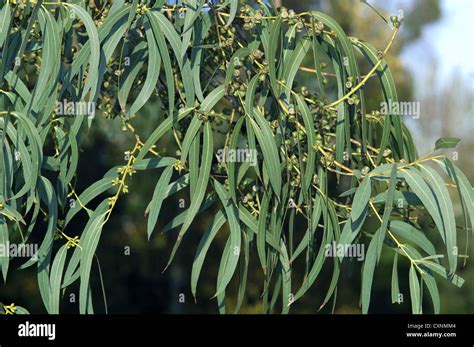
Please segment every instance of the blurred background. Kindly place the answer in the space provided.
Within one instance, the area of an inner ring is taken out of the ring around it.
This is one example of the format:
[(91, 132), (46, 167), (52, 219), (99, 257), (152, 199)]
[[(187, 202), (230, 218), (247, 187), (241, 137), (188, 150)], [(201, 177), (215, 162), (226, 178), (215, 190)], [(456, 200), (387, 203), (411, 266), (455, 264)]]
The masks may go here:
[[(457, 164), (474, 183), (474, 140), (471, 135), (474, 129), (473, 115), (474, 71), (474, 2), (469, 0), (373, 0), (368, 2), (375, 6), (387, 17), (400, 14), (399, 10), (403, 10), (404, 20), (400, 35), (387, 58), (396, 82), (401, 101), (417, 101), (421, 103), (421, 118), (405, 120), (412, 132), (421, 156), (429, 153), (440, 136), (452, 136), (461, 138)], [(145, 211), (160, 172), (137, 173), (130, 183), (130, 193), (126, 199), (121, 199), (109, 223), (105, 227), (98, 251), (105, 288), (109, 313), (217, 313), (217, 303), (211, 298), (215, 289), (217, 269), (225, 239), (214, 242), (206, 259), (198, 287), (197, 304), (190, 291), (190, 271), (196, 248), (210, 215), (203, 215), (186, 236), (172, 265), (162, 274), (176, 235), (175, 229), (164, 235), (160, 231), (176, 213), (177, 201), (166, 201), (153, 237), (147, 242)], [(299, 12), (311, 10), (323, 11), (334, 17), (349, 35), (359, 37), (383, 49), (390, 38), (390, 29), (369, 7), (357, 0), (283, 0), (281, 5)], [(110, 168), (123, 160), (123, 153), (134, 141), (126, 132), (122, 134), (120, 120), (108, 121), (96, 118), (98, 122), (82, 145), (82, 158), (88, 158), (86, 163), (80, 161), (77, 190), (79, 192), (98, 179)], [(371, 313), (407, 313), (411, 311), (408, 290), (408, 266), (400, 262), (399, 271), (401, 290), (406, 296), (405, 303), (392, 305), (390, 299), (390, 286), (392, 255), (387, 255), (376, 269), (372, 296)], [(44, 312), (36, 285), (34, 268), (23, 271), (11, 271), (6, 290), (2, 289), (2, 301), (16, 303), (35, 313)], [(460, 268), (459, 273), (467, 281), (460, 290), (444, 281), (439, 281), (442, 313), (474, 313), (474, 265), (468, 259), (466, 268)], [(342, 270), (335, 313), (359, 313), (360, 263), (347, 261)], [(324, 271), (303, 299), (292, 306), (291, 313), (316, 313), (324, 297), (333, 271)], [(251, 262), (243, 313), (258, 313), (262, 311), (260, 296), (262, 290), (258, 262)], [(153, 127), (149, 125), (150, 120), (156, 119), (157, 100), (148, 104), (134, 120), (143, 139), (147, 138)], [(96, 312), (104, 312), (98, 268), (94, 265), (92, 277)], [(72, 303), (70, 294), (78, 294), (78, 287), (73, 287), (61, 304), (61, 312), (74, 313), (78, 311), (78, 300)], [(426, 296), (424, 302), (424, 312), (432, 312), (430, 299)], [(460, 249), (464, 250), (465, 237), (460, 237)], [(369, 111), (377, 108), (377, 104), (369, 104)], [(361, 71), (367, 71), (369, 66), (361, 64)], [(230, 288), (229, 295), (234, 296), (236, 288)], [(321, 312), (330, 312), (331, 307), (325, 307)], [(471, 246), (468, 254), (473, 254)]]

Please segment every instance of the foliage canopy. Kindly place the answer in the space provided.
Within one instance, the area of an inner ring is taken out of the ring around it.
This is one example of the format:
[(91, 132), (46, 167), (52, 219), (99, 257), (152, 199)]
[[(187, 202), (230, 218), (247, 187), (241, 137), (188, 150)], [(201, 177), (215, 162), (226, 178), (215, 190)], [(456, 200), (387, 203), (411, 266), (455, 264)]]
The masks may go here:
[[(216, 211), (198, 246), (191, 271), (191, 290), (196, 297), (198, 281), (209, 248), (218, 233), (228, 233), (218, 272), (215, 295), (220, 312), (225, 312), (226, 289), (233, 280), (238, 286), (236, 313), (244, 301), (250, 258), (257, 257), (263, 274), (262, 296), (264, 312), (289, 312), (292, 303), (300, 299), (316, 281), (325, 263), (331, 263), (333, 274), (322, 307), (337, 296), (337, 287), (344, 255), (327, 257), (327, 245), (368, 244), (362, 271), (361, 312), (368, 313), (374, 272), (382, 253), (394, 254), (391, 294), (393, 304), (399, 300), (398, 262), (403, 259), (411, 264), (408, 279), (413, 313), (422, 313), (422, 287), (428, 288), (436, 314), (441, 310), (437, 282), (441, 277), (459, 287), (464, 281), (455, 273), (459, 265), (458, 234), (452, 196), (461, 202), (466, 230), (474, 225), (473, 189), (464, 174), (443, 154), (434, 153), (420, 158), (400, 115), (367, 110), (364, 89), (369, 80), (378, 79), (384, 102), (398, 103), (394, 79), (384, 59), (402, 24), (397, 17), (390, 18), (392, 31), (383, 51), (360, 39), (346, 36), (338, 23), (321, 11), (298, 13), (261, 2), (242, 5), (236, 0), (224, 0), (219, 3), (185, 0), (171, 6), (164, 1), (56, 2), (5, 2), (0, 9), (0, 125), (1, 133), (0, 200), (0, 244), (15, 240), (27, 244), (31, 235), (42, 235), (38, 255), (28, 260), (20, 269), (36, 266), (38, 287), (48, 313), (59, 313), (62, 294), (75, 282), (80, 281), (79, 313), (93, 313), (93, 299), (100, 296), (90, 290), (90, 276), (97, 247), (118, 200), (125, 199), (129, 181), (136, 171), (157, 170), (161, 172), (147, 210), (149, 238), (153, 236), (164, 200), (184, 189), (189, 193), (190, 204), (167, 224), (165, 231), (176, 230), (176, 241), (170, 255), (170, 265), (184, 237), (191, 232), (194, 220), (205, 211)], [(126, 162), (112, 168), (81, 193), (75, 191), (80, 154), (81, 140), (96, 123), (95, 116), (119, 120), (135, 141), (126, 151)], [(158, 119), (149, 119), (151, 135), (142, 139), (133, 122), (152, 97), (159, 99)], [(423, 218), (432, 219), (444, 247), (437, 249), (418, 221)], [(89, 215), (82, 232), (68, 228), (79, 213)], [(436, 151), (456, 147), (458, 139), (442, 138), (436, 144)], [(257, 162), (231, 159), (237, 149), (257, 157)], [(9, 270), (9, 256), (0, 258), (4, 284)], [(296, 265), (305, 268), (303, 281), (297, 281), (292, 271)], [(368, 62), (372, 69), (364, 74), (358, 69), (361, 58)], [(23, 308), (4, 305), (4, 313), (27, 312)]]

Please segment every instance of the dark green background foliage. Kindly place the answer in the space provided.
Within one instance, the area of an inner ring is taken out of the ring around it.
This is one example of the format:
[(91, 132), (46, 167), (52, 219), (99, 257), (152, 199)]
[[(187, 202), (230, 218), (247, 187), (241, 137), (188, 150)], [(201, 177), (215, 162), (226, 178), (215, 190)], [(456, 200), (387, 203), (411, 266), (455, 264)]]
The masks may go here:
[[(0, 242), (40, 243), (39, 259), (0, 258), (3, 277), (0, 290), (3, 311), (64, 313), (223, 312), (307, 313), (322, 312), (448, 312), (472, 309), (472, 294), (463, 306), (443, 293), (454, 293), (453, 299), (468, 293), (473, 278), (465, 269), (469, 233), (474, 217), (472, 186), (466, 176), (449, 159), (459, 140), (446, 137), (433, 144), (433, 153), (419, 158), (411, 134), (398, 114), (380, 114), (380, 101), (394, 102), (411, 98), (411, 80), (397, 60), (400, 45), (418, 38), (422, 25), (440, 17), (437, 1), (429, 1), (432, 5), (421, 20), (391, 18), (383, 20), (366, 5), (353, 1), (321, 1), (283, 4), (298, 11), (259, 2), (185, 0), (173, 5), (164, 1), (89, 1), (3, 3), (0, 12), (0, 125), (1, 131)], [(365, 261), (325, 255), (325, 245), (334, 241), (339, 245), (365, 245)], [(216, 154), (223, 148), (256, 150), (258, 164), (221, 162)], [(96, 117), (77, 111), (68, 116), (58, 110), (57, 101), (96, 103)], [(382, 24), (380, 30), (367, 30), (367, 26)]]

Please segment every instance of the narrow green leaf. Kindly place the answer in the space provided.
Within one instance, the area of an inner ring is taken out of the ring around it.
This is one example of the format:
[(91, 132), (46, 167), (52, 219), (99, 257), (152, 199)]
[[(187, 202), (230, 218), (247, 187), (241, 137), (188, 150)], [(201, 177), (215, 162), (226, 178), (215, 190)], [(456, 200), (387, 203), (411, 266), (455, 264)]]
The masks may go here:
[(234, 312), (236, 314), (240, 312), (245, 297), (248, 278), (248, 274), (250, 258), (250, 242), (249, 237), (246, 231), (242, 229), (242, 237), (243, 247), (244, 256), (240, 258), (241, 260), (239, 266), (240, 270), (239, 275), (239, 287), (237, 297), (237, 303)]
[(80, 314), (85, 314), (88, 310), (88, 308), (91, 304), (90, 295), (90, 283), (89, 283), (93, 258), (102, 232), (103, 223), (107, 213), (108, 204), (108, 200), (106, 199), (98, 206), (92, 215), (87, 224), (81, 238), (81, 244), (82, 250), (80, 260), (80, 281), (79, 300)]
[(268, 193), (264, 193), (262, 199), (258, 221), (257, 240), (257, 251), (261, 266), (263, 270), (264, 274), (266, 274), (267, 270), (266, 266), (267, 262), (266, 253), (266, 245), (267, 223), (267, 219), (269, 211), (270, 197)]
[(308, 156), (305, 167), (305, 176), (303, 180), (303, 184), (302, 189), (306, 191), (310, 188), (314, 174), (316, 155), (315, 150), (314, 152), (313, 147), (316, 143), (314, 122), (313, 121), (313, 117), (306, 103), (300, 96), (296, 95), (295, 98), (296, 98), (299, 110), (302, 116), (306, 132), (307, 140), (307, 150)]
[[(474, 197), (473, 190), (472, 186), (466, 176), (462, 172), (459, 168), (455, 167), (447, 158), (443, 162), (439, 161), (436, 161), (444, 171), (451, 179), (456, 185), (459, 194), (464, 204), (463, 213), (466, 220), (468, 214), (471, 231), (474, 226)], [(469, 222), (465, 221), (465, 227), (468, 228), (468, 223)]]
[(426, 252), (427, 254), (432, 255), (436, 254), (435, 248), (429, 239), (425, 235), (422, 231), (418, 230), (411, 225), (405, 222), (399, 220), (395, 220), (390, 222), (390, 230), (397, 235), (407, 240), (412, 242)]
[(86, 81), (81, 99), (83, 99), (90, 92), (93, 97), (96, 92), (98, 87), (99, 73), (99, 64), (101, 55), (100, 52), (100, 45), (99, 36), (95, 25), (92, 19), (85, 9), (78, 5), (70, 3), (68, 3), (67, 6), (73, 14), (78, 16), (82, 21), (86, 29), (90, 44), (90, 51), (89, 64), (88, 77)]
[(440, 299), (439, 292), (436, 281), (432, 275), (424, 273), (421, 277), (427, 287), (431, 297), (435, 314), (439, 314), (440, 312)]
[(264, 164), (268, 173), (273, 190), (279, 199), (281, 191), (282, 182), (279, 157), (277, 148), (272, 131), (267, 121), (254, 107), (252, 114), (254, 118), (251, 118), (253, 129), (263, 152), (264, 160)]
[(354, 199), (352, 205), (351, 219), (353, 222), (357, 221), (363, 212), (366, 208), (371, 194), (371, 187), (370, 176), (366, 176), (362, 181), (360, 185), (355, 194)]
[(50, 314), (59, 314), (60, 302), (61, 292), (60, 294), (63, 273), (66, 257), (67, 255), (68, 245), (64, 244), (58, 251), (52, 265), (50, 274), (51, 296), (49, 301), (50, 303)]
[(175, 104), (175, 85), (173, 69), (170, 56), (163, 32), (161, 27), (156, 17), (149, 11), (147, 13), (147, 17), (150, 22), (152, 28), (162, 61), (165, 72), (168, 98), (168, 109), (170, 119), (174, 119), (173, 115)]
[[(237, 204), (237, 189), (239, 182), (238, 174), (235, 169), (236, 169), (236, 162), (232, 160), (226, 163), (228, 174), (229, 188), (230, 194), (235, 204)], [(239, 139), (243, 124), (245, 120), (245, 117), (241, 117), (236, 123), (231, 136), (229, 147), (230, 150), (238, 150)], [(226, 147), (224, 150), (227, 151)]]
[[(326, 249), (327, 245), (331, 246), (332, 238), (332, 231), (327, 229), (324, 232), (321, 244), (318, 253), (309, 273), (304, 281), (302, 285), (295, 295), (294, 299), (295, 301), (302, 297), (305, 292), (309, 289), (317, 278), (327, 257), (326, 256)], [(325, 228), (329, 228), (325, 224)]]
[(399, 297), (400, 293), (398, 275), (398, 252), (395, 252), (393, 263), (392, 271), (391, 284), (391, 299), (392, 303), (399, 303)]
[(4, 283), (6, 283), (6, 281), (9, 265), (9, 249), (8, 245), (9, 239), (9, 235), (7, 223), (5, 217), (2, 215), (0, 215), (0, 244), (2, 248), (2, 253), (0, 257), (1, 263), (1, 268), (3, 276)]
[(165, 193), (168, 187), (173, 171), (173, 166), (169, 166), (164, 170), (157, 183), (154, 190), (152, 199), (150, 203), (150, 211), (148, 219), (147, 227), (147, 231), (148, 239), (150, 239), (151, 235), (154, 230), (161, 208), (163, 201), (166, 197)]
[(218, 281), (215, 297), (223, 293), (232, 278), (238, 263), (239, 258), (241, 251), (241, 234), (240, 223), (238, 217), (238, 211), (224, 187), (216, 180), (214, 180), (214, 185), (216, 192), (224, 207), (226, 217), (229, 224), (230, 232), (230, 240), (228, 252), (223, 254), (223, 257), (225, 264), (222, 277)]
[(128, 97), (131, 90), (134, 82), (145, 62), (146, 50), (147, 45), (144, 41), (135, 46), (129, 57), (130, 61), (129, 66), (125, 66), (124, 74), (120, 77), (119, 83), (118, 98), (120, 107), (123, 112), (126, 112), (126, 106)]
[(291, 291), (291, 269), (288, 255), (286, 247), (284, 242), (281, 242), (281, 250), (279, 258), (280, 262), (282, 283), (282, 299), (283, 305), (282, 310), (282, 314), (287, 314), (291, 305), (294, 301), (293, 295)]
[(410, 168), (400, 170), (400, 174), (406, 181), (411, 189), (417, 196), (421, 201), (426, 209), (429, 213), (433, 219), (437, 227), (444, 242), (446, 242), (445, 239), (444, 225), (443, 225), (439, 210), (437, 205), (436, 198), (429, 185), (425, 181), (417, 169)]
[(449, 137), (444, 137), (439, 139), (438, 139), (435, 144), (435, 150), (441, 149), (445, 149), (454, 148), (458, 145), (461, 140), (459, 138)]
[(415, 314), (421, 314), (422, 312), (421, 301), (421, 296), (420, 285), (418, 277), (416, 272), (416, 268), (412, 265), (410, 268), (409, 275), (409, 282), (410, 294), (412, 309), (412, 313)]
[(269, 27), (270, 33), (268, 51), (264, 52), (269, 62), (269, 73), (270, 81), (273, 92), (275, 96), (279, 97), (279, 89), (277, 81), (276, 66), (275, 59), (276, 61), (276, 55), (278, 48), (280, 40), (281, 22), (282, 24), (281, 17), (271, 23)]
[(447, 252), (451, 273), (455, 273), (457, 266), (458, 249), (457, 244), (457, 235), (454, 210), (448, 190), (444, 181), (433, 168), (421, 164), (421, 172), (424, 176), (429, 184), (435, 196), (438, 209), (442, 220), (443, 226), (444, 239), (446, 244)]
[(145, 26), (145, 33), (147, 42), (148, 52), (148, 64), (146, 78), (144, 82), (143, 86), (139, 94), (131, 106), (127, 114), (129, 116), (136, 114), (145, 104), (154, 92), (159, 77), (161, 65), (161, 61), (157, 44), (151, 28), (148, 22)]
[(362, 283), (362, 289), (361, 293), (362, 313), (367, 314), (369, 309), (370, 303), (372, 285), (377, 255), (377, 243), (379, 231), (378, 230), (370, 242), (365, 258), (365, 261), (363, 266)]
[(0, 47), (3, 47), (7, 34), (9, 30), (11, 18), (11, 14), (9, 2), (7, 1), (0, 12), (0, 29), (1, 27), (0, 34)]
[(387, 194), (387, 198), (383, 215), (382, 225), (381, 226), (378, 235), (379, 236), (377, 248), (377, 262), (379, 261), (381, 254), (387, 228), (391, 215), (393, 207), (393, 203), (394, 197), (397, 181), (397, 165), (393, 164), (391, 172), (391, 176), (388, 190)]
[(213, 136), (211, 126), (209, 122), (206, 122), (204, 126), (204, 141), (202, 157), (199, 177), (198, 178), (196, 190), (191, 198), (191, 203), (185, 220), (181, 228), (174, 246), (171, 253), (167, 266), (168, 267), (173, 259), (185, 233), (189, 228), (195, 217), (204, 198), (209, 180), (213, 156)]
[(227, 21), (226, 26), (230, 26), (232, 23), (236, 15), (238, 7), (239, 1), (237, 0), (229, 0), (230, 2), (229, 16)]
[[(422, 205), (421, 201), (418, 198), (414, 193), (406, 191), (397, 191), (397, 189), (394, 193), (393, 202), (393, 208), (403, 209), (411, 205), (415, 206)], [(372, 199), (373, 204), (382, 204), (386, 205), (388, 195), (387, 191), (381, 193), (376, 196)]]
[(430, 270), (436, 273), (456, 286), (460, 288), (464, 284), (465, 280), (461, 277), (455, 274), (450, 274), (448, 270), (441, 265), (440, 264), (429, 261), (424, 261), (423, 260), (422, 265), (426, 267)]
[(218, 232), (224, 224), (226, 220), (222, 209), (214, 216), (212, 221), (209, 225), (207, 229), (202, 236), (196, 251), (192, 267), (191, 276), (191, 290), (194, 297), (196, 298), (197, 286), (198, 281), (204, 261), (208, 251), (211, 244)]

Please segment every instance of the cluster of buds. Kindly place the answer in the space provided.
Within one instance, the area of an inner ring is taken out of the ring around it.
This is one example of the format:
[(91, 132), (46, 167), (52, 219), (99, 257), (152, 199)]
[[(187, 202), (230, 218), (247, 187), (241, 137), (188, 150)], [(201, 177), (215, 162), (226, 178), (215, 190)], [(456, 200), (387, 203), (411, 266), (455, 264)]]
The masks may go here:
[(296, 26), (296, 31), (300, 32), (304, 29), (305, 25), (303, 21), (301, 19), (295, 12), (295, 11), (291, 9), (289, 11), (286, 7), (281, 7), (279, 10), (279, 15), (283, 22), (287, 22), (289, 26)]
[(314, 30), (312, 27), (313, 33), (312, 31), (313, 35), (317, 35), (317, 36), (321, 35), (325, 28), (324, 22), (318, 21), (314, 24)]
[[(202, 121), (205, 122), (208, 120), (209, 116), (207, 114), (203, 113), (199, 112), (201, 113), (197, 113), (197, 118)], [(214, 115), (215, 113), (215, 111), (211, 111), (210, 114), (210, 115)]]
[(392, 16), (391, 15), (390, 20), (394, 28), (399, 28), (401, 25), (401, 23), (403, 19), (401, 19), (397, 16)]
[(4, 314), (7, 315), (11, 315), (15, 314), (15, 313), (17, 309), (14, 303), (10, 304), (12, 305), (3, 305)]
[(253, 215), (258, 215), (259, 212), (257, 208), (259, 205), (257, 198), (258, 198), (258, 194), (261, 189), (261, 188), (254, 184), (251, 187), (252, 182), (248, 180), (245, 182), (245, 186), (248, 190), (248, 191), (244, 196), (242, 200), (243, 205), (249, 207)]
[(264, 52), (259, 49), (256, 49), (250, 54), (246, 57), (245, 61), (237, 57), (233, 60), (234, 68), (233, 79), (229, 86), (228, 93), (237, 96), (244, 97), (247, 89), (247, 79), (252, 79), (252, 73), (250, 69), (248, 69), (245, 63), (252, 64), (259, 74), (259, 81), (264, 82), (267, 78), (269, 71), (268, 67), (269, 63), (267, 59), (264, 58)]
[(113, 206), (115, 203), (117, 199), (117, 197), (115, 196), (111, 197), (109, 197), (108, 200), (108, 204), (109, 206)]
[(358, 95), (357, 94), (353, 94), (352, 96), (347, 99), (347, 103), (350, 105), (357, 105), (355, 106), (359, 105), (360, 101), (360, 99)]
[(137, 15), (143, 15), (149, 10), (145, 2), (141, 2), (143, 3), (140, 3), (137, 7), (136, 11)]
[(135, 172), (136, 174), (136, 170), (134, 170), (132, 166), (131, 166), (125, 165), (127, 166), (119, 167), (117, 170), (117, 172), (121, 174), (126, 176), (127, 175), (132, 176)]
[(331, 154), (333, 153), (326, 153), (326, 154), (320, 157), (320, 163), (325, 167), (330, 167), (333, 165), (334, 161), (334, 156)]
[(233, 47), (235, 42), (234, 39), (236, 31), (236, 27), (220, 27), (219, 30), (220, 37), (221, 43), (221, 47)]
[(246, 5), (241, 7), (240, 12), (244, 22), (242, 28), (247, 31), (252, 29), (262, 22), (263, 18), (263, 13), (260, 9), (256, 10), (250, 6)]
[(177, 160), (173, 165), (173, 167), (176, 171), (180, 172), (185, 169), (185, 166), (181, 160)]
[(80, 240), (78, 236), (73, 237), (75, 238), (69, 238), (66, 245), (67, 249), (73, 248), (77, 246), (79, 246)]

